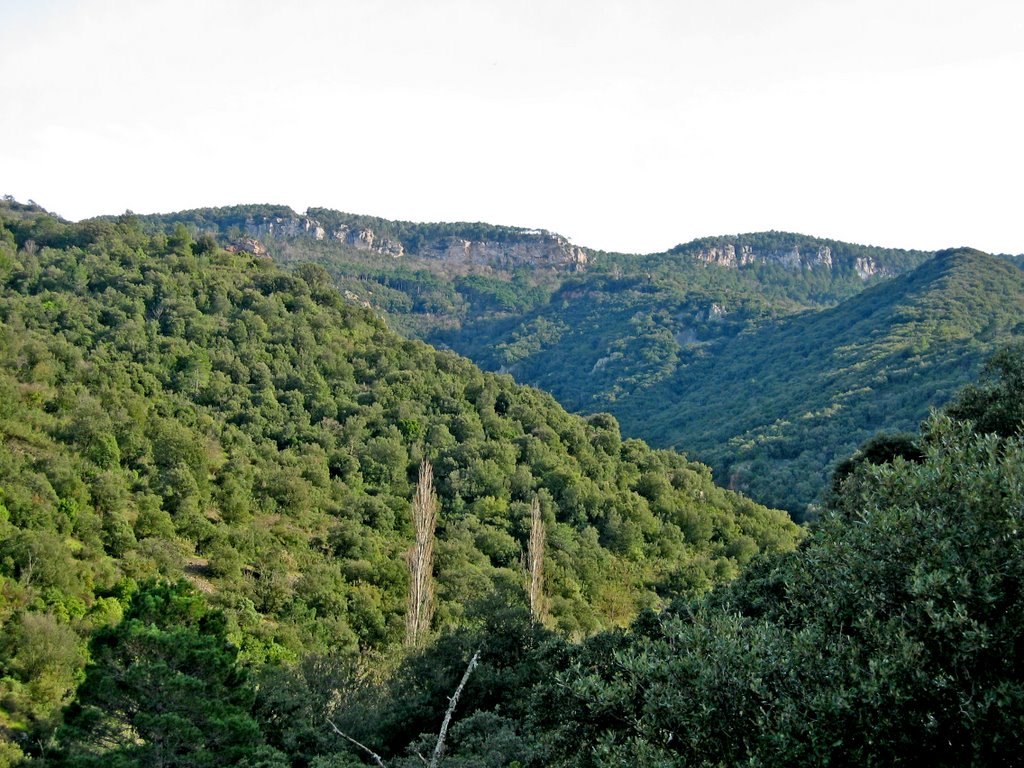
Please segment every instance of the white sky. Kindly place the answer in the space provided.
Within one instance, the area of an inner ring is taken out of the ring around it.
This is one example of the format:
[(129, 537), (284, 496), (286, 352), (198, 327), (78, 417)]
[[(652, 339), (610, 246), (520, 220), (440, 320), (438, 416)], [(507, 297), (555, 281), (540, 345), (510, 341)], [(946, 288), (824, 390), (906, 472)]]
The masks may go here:
[(0, 194), (12, 194), (73, 219), (130, 209), (141, 213), (256, 202), (314, 206), (415, 221), (479, 221), (551, 229), (586, 247), (650, 253), (699, 236), (779, 229), (877, 245), (928, 248), (969, 245), (993, 252), (1024, 253), (1024, 1), (1012, 0), (341, 0), (0, 0)]

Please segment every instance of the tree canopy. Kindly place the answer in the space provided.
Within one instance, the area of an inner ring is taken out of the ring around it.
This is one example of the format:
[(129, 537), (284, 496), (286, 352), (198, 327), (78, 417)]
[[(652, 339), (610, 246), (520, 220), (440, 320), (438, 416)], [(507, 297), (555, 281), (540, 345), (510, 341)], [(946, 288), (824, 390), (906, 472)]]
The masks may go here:
[(414, 536), (409, 511), (421, 460), (432, 462), (439, 505), (434, 563), (436, 597), (431, 632), (451, 632), (472, 621), (474, 605), (497, 593), (506, 604), (527, 606), (527, 576), (522, 560), (531, 531), (531, 505), (538, 500), (548, 536), (544, 597), (551, 628), (570, 638), (627, 623), (643, 608), (663, 605), (678, 589), (698, 594), (735, 575), (758, 551), (790, 549), (801, 533), (786, 516), (714, 486), (707, 467), (621, 436), (614, 418), (570, 416), (547, 394), (481, 371), (462, 357), (399, 337), (367, 309), (348, 304), (316, 266), (285, 273), (266, 258), (197, 240), (185, 226), (149, 233), (132, 215), (71, 225), (37, 210), (6, 204), (0, 208), (0, 611), (0, 729), (21, 748), (40, 753), (82, 676), (101, 674), (89, 637), (118, 626), (118, 644), (148, 641), (158, 650), (164, 636), (121, 620), (139, 583), (185, 578), (226, 621), (223, 633), (244, 668), (296, 663), (314, 653), (348, 657), (396, 654), (404, 635), (409, 575), (404, 558)]

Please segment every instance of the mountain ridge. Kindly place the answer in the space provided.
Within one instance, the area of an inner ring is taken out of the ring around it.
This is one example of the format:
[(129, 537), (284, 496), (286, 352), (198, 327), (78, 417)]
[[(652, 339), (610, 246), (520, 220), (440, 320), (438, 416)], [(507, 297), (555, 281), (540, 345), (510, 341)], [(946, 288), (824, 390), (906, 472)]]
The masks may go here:
[[(537, 251), (547, 237), (558, 246), (558, 236), (538, 230), (480, 224), (414, 224), (311, 208), (304, 218), (285, 206), (236, 206), (222, 209), (201, 209), (138, 219), (151, 231), (169, 231), (177, 224), (231, 248), (268, 255), (291, 269), (310, 261), (325, 267), (348, 301), (373, 310), (403, 334), (466, 355), (482, 366), (552, 392), (568, 409), (581, 413), (612, 412), (627, 433), (690, 452), (713, 464), (717, 479), (801, 516), (822, 486), (824, 472), (851, 441), (830, 436), (806, 477), (800, 477), (790, 495), (764, 489), (765, 481), (748, 482), (751, 473), (768, 475), (792, 460), (780, 446), (769, 465), (752, 454), (747, 465), (708, 448), (704, 433), (718, 435), (720, 443), (749, 454), (747, 443), (787, 442), (770, 427), (777, 421), (788, 422), (775, 430), (791, 431), (794, 407), (762, 415), (764, 423), (738, 417), (749, 409), (732, 406), (715, 415), (689, 392), (716, 380), (711, 368), (737, 366), (728, 356), (756, 331), (767, 346), (796, 343), (787, 336), (788, 318), (824, 311), (824, 319), (845, 317), (828, 311), (935, 258), (981, 252), (954, 248), (938, 253), (863, 246), (817, 237), (776, 231), (700, 238), (657, 254), (635, 255), (588, 251), (585, 260), (544, 256)], [(845, 429), (867, 436), (864, 426), (840, 427), (848, 414), (809, 392), (816, 405), (796, 415), (810, 413), (817, 432)], [(785, 376), (800, 376), (801, 358), (790, 371), (772, 371), (773, 360), (752, 349), (749, 353), (766, 367), (763, 376), (743, 375), (782, 392), (770, 402), (787, 403)], [(948, 387), (927, 384), (928, 376), (940, 375), (934, 365), (918, 376), (921, 402), (939, 402)], [(921, 411), (900, 400), (891, 422), (905, 429), (915, 425)], [(684, 407), (695, 408), (703, 434), (682, 428), (672, 415)], [(720, 381), (701, 397), (717, 403), (722, 392), (736, 391), (734, 381)], [(848, 354), (874, 355), (867, 338), (849, 342)], [(982, 337), (973, 347), (975, 360), (997, 340)], [(893, 381), (870, 386), (903, 390), (908, 384), (897, 375)], [(955, 388), (971, 379), (973, 367), (947, 382)], [(862, 416), (876, 429), (888, 426), (881, 415)], [(879, 343), (896, 343), (882, 329), (873, 328)], [(736, 434), (723, 434), (721, 424), (737, 424)], [(481, 254), (479, 242), (492, 250)]]
[[(716, 467), (716, 478), (759, 499), (780, 498), (777, 487), (802, 488), (804, 504), (814, 500), (807, 479), (820, 488), (830, 468), (878, 429), (913, 430), (933, 407), (938, 407), (975, 376), (982, 360), (996, 346), (1024, 335), (1024, 272), (1002, 259), (971, 249), (950, 249), (911, 272), (872, 287), (833, 308), (803, 314), (741, 333), (718, 355), (640, 396), (632, 411), (640, 417), (620, 416), (626, 431), (639, 428), (632, 418), (640, 418), (672, 391), (676, 398), (672, 409), (660, 408), (657, 419), (644, 419), (644, 432), (655, 444), (680, 446)], [(699, 428), (691, 428), (693, 410), (702, 407), (715, 411), (715, 420), (696, 419)]]
[[(194, 227), (200, 232), (226, 235), (232, 226), (242, 228), (251, 238), (336, 240), (360, 249), (398, 258), (407, 255), (443, 260), (452, 249), (429, 242), (432, 238), (470, 243), (531, 241), (542, 246), (554, 244), (569, 255), (568, 263), (576, 270), (585, 268), (588, 260), (597, 255), (615, 253), (594, 248), (573, 245), (564, 236), (546, 230), (475, 222), (414, 222), (348, 213), (320, 207), (308, 207), (304, 214), (282, 205), (243, 205), (218, 208), (200, 208), (165, 214), (140, 215), (141, 220), (168, 223), (181, 222)], [(660, 251), (621, 255), (643, 257), (690, 255), (699, 261), (731, 267), (775, 263), (790, 269), (815, 266), (833, 268), (832, 249), (862, 248), (870, 254), (856, 257), (854, 268), (862, 279), (897, 274), (896, 269), (883, 262), (892, 253), (912, 254), (924, 252), (854, 244), (796, 233), (772, 231), (702, 237)], [(786, 245), (767, 249), (753, 244), (766, 237), (772, 237)], [(516, 266), (483, 260), (481, 264), (498, 267)], [(809, 246), (814, 249), (813, 256), (799, 250)], [(872, 257), (871, 252), (882, 257), (882, 265)]]

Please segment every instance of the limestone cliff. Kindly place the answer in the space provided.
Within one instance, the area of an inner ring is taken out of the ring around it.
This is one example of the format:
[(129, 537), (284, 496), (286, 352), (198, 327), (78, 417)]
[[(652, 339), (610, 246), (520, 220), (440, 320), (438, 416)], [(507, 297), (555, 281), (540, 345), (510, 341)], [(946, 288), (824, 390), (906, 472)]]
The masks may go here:
[(769, 232), (700, 239), (673, 248), (668, 254), (685, 256), (702, 263), (737, 269), (754, 267), (758, 265), (774, 265), (793, 272), (822, 270), (838, 275), (846, 275), (864, 281), (874, 278), (893, 277), (923, 262), (930, 255), (925, 252), (862, 246), (788, 233)]
[(420, 257), (439, 260), (463, 267), (488, 267), (501, 270), (511, 270), (523, 265), (530, 265), (536, 268), (548, 268), (560, 271), (584, 271), (590, 260), (589, 254), (583, 249), (570, 243), (560, 236), (549, 233), (528, 231), (519, 239), (512, 241), (477, 241), (458, 238), (449, 238), (431, 242), (422, 247), (419, 252)]
[[(458, 230), (459, 225), (423, 225), (382, 221), (380, 229), (359, 222), (355, 216), (352, 221), (341, 220), (342, 215), (332, 212), (331, 220), (324, 221), (309, 215), (248, 215), (241, 229), (245, 234), (234, 243), (238, 249), (253, 250), (253, 243), (268, 244), (274, 241), (314, 241), (342, 243), (357, 250), (390, 256), (396, 259), (411, 258), (428, 262), (440, 262), (456, 271), (480, 269), (510, 271), (522, 266), (564, 272), (584, 271), (591, 260), (591, 254), (559, 235), (545, 231), (514, 228), (493, 228), (495, 237), (472, 237), (435, 230), (444, 228)], [(404, 231), (399, 236), (380, 230), (401, 227)], [(482, 228), (477, 225), (466, 225), (465, 230), (471, 233)], [(403, 240), (413, 244), (410, 249)]]
[(329, 231), (319, 221), (308, 216), (295, 214), (287, 217), (248, 216), (246, 220), (244, 229), (247, 236), (257, 240), (278, 239), (293, 240), (303, 238), (321, 241), (328, 239), (343, 242), (358, 249), (399, 257), (405, 253), (401, 242), (378, 236), (373, 230), (365, 228), (354, 228), (342, 223)]
[(768, 264), (774, 263), (789, 269), (798, 270), (803, 267), (809, 268), (820, 267), (831, 269), (833, 265), (832, 248), (827, 245), (820, 245), (814, 248), (795, 246), (781, 250), (756, 250), (749, 244), (734, 245), (730, 242), (718, 245), (703, 246), (693, 254), (697, 260), (728, 267), (738, 267), (756, 263)]

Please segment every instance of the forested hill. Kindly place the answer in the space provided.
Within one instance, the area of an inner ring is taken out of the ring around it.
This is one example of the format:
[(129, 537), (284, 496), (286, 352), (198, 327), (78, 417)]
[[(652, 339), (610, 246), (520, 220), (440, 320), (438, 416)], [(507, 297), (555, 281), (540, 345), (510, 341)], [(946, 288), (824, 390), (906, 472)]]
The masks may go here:
[[(302, 215), (274, 206), (242, 206), (142, 218), (144, 226), (156, 233), (180, 222), (230, 248), (268, 254), (286, 266), (310, 259), (325, 267), (348, 301), (372, 308), (403, 334), (456, 350), (488, 370), (501, 371), (547, 391), (572, 412), (613, 412), (628, 434), (683, 451), (713, 466), (717, 480), (801, 517), (818, 498), (832, 465), (874, 431), (912, 428), (951, 392), (974, 377), (981, 357), (1019, 333), (1009, 318), (1020, 311), (1019, 273), (1007, 268), (1011, 261), (980, 258), (975, 278), (942, 278), (947, 258), (928, 264), (934, 253), (864, 246), (792, 233), (772, 232), (702, 238), (659, 254), (630, 255), (581, 250), (548, 233), (476, 224), (410, 224), (313, 209)], [(926, 308), (905, 290), (921, 281), (928, 283)], [(921, 271), (907, 283), (899, 279), (916, 268)]]
[(878, 430), (914, 430), (931, 409), (945, 403), (956, 390), (975, 377), (983, 360), (999, 345), (1024, 337), (1024, 273), (1005, 260), (967, 249), (945, 251), (910, 273), (868, 289), (832, 309), (806, 313), (751, 329), (730, 340), (713, 356), (699, 357), (630, 401), (619, 403), (617, 410), (628, 430), (641, 431), (657, 444), (683, 446), (714, 465), (719, 479), (760, 499), (798, 512), (823, 489), (832, 466)]
[(541, 313), (558, 287), (579, 282), (592, 286), (609, 276), (639, 279), (669, 302), (701, 302), (704, 310), (716, 303), (733, 309), (742, 302), (747, 308), (769, 304), (772, 313), (835, 303), (877, 280), (908, 270), (929, 257), (930, 253), (856, 245), (791, 233), (772, 232), (695, 240), (662, 253), (641, 256), (611, 253), (578, 247), (559, 235), (540, 230), (475, 223), (411, 223), (313, 208), (301, 214), (279, 205), (244, 205), (139, 217), (149, 231), (165, 231), (182, 222), (195, 234), (209, 234), (226, 247), (268, 254), (281, 263), (314, 261), (325, 267), (350, 299), (374, 307), (407, 335), (447, 344), (463, 353), (487, 348), (517, 329), (516, 317), (529, 321), (535, 309)]
[(9, 200), (0, 205), (0, 608), (4, 631), (0, 648), (0, 736), (44, 744), (82, 675), (89, 635), (117, 624), (140, 582), (185, 576), (227, 617), (224, 632), (250, 666), (296, 661), (312, 653), (387, 652), (403, 639), (409, 578), (405, 558), (412, 541), (410, 503), (421, 458), (433, 461), (440, 506), (436, 548), (437, 605), (434, 630), (448, 631), (478, 620), (493, 607), (525, 604), (522, 556), (529, 531), (531, 503), (538, 500), (547, 532), (545, 591), (547, 625), (569, 637), (628, 622), (639, 610), (660, 605), (669, 595), (698, 594), (733, 576), (758, 552), (791, 549), (800, 533), (786, 516), (714, 486), (707, 467), (621, 436), (614, 417), (569, 415), (550, 395), (478, 369), (463, 357), (396, 336), (374, 313), (345, 301), (322, 268), (309, 264), (285, 273), (262, 255), (222, 249), (211, 236), (194, 238), (184, 226), (148, 233), (133, 216), (71, 224)]

